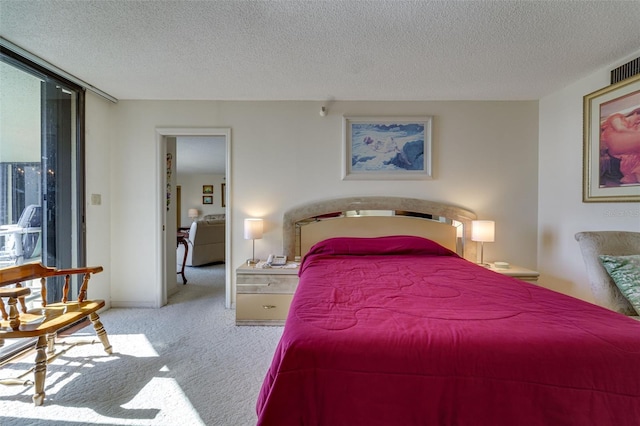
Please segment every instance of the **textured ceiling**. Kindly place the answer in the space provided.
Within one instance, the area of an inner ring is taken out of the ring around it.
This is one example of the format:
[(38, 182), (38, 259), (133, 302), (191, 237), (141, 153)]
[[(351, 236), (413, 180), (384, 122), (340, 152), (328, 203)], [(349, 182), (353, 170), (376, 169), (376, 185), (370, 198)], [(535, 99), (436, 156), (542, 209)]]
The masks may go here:
[(638, 1), (389, 1), (264, 1), (0, 0), (0, 33), (6, 39), (117, 98), (126, 99), (305, 100), (507, 100), (538, 99), (627, 56), (635, 54), (640, 48), (640, 9)]

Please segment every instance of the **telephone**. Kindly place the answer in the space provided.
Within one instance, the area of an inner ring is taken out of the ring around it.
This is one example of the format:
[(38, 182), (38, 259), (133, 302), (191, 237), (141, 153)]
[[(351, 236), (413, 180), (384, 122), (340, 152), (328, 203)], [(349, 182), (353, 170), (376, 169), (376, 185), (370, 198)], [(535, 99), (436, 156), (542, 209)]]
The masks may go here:
[(272, 266), (282, 266), (286, 265), (287, 261), (287, 257), (284, 255), (278, 255), (270, 254), (267, 259), (266, 263)]

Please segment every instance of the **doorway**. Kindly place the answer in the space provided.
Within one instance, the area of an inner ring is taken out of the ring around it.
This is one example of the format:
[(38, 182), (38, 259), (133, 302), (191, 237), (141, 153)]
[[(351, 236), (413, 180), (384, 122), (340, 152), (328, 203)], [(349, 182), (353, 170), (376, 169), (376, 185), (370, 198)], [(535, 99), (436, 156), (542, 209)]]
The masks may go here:
[[(175, 193), (175, 176), (172, 180), (171, 174), (175, 172), (175, 161), (169, 161), (169, 157), (173, 155), (167, 147), (175, 143), (175, 139), (183, 137), (212, 137), (224, 139), (225, 153), (224, 164), (225, 162), (224, 181), (226, 189), (223, 202), (225, 215), (225, 308), (231, 308), (231, 288), (232, 270), (231, 251), (230, 247), (231, 241), (230, 231), (231, 227), (231, 201), (229, 196), (231, 185), (231, 140), (229, 128), (156, 128), (158, 155), (158, 169), (157, 192), (159, 200), (158, 204), (160, 223), (159, 230), (161, 234), (159, 239), (161, 243), (158, 251), (159, 261), (159, 269), (158, 274), (161, 278), (161, 284), (157, 290), (158, 305), (162, 306), (167, 303), (169, 288), (167, 280), (172, 280), (176, 275), (174, 270), (176, 262), (175, 254), (176, 244), (177, 219), (172, 215), (167, 214), (170, 209), (171, 192)], [(185, 195), (184, 186), (180, 191), (183, 199)], [(169, 216), (176, 220), (168, 220)]]

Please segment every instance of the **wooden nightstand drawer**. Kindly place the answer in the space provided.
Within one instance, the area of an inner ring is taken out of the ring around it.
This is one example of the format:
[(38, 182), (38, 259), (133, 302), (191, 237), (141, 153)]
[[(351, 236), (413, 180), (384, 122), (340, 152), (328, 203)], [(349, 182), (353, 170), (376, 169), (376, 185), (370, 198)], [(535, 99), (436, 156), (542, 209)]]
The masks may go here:
[(496, 268), (495, 264), (491, 263), (489, 269), (495, 272), (515, 278), (524, 281), (536, 283), (540, 274), (536, 271), (532, 270), (515, 265), (511, 265), (507, 268)]
[(258, 268), (244, 264), (236, 269), (236, 325), (283, 325), (286, 319), (291, 301), (295, 292), (298, 282), (298, 275), (299, 269), (296, 264), (291, 263), (285, 268)]
[(265, 324), (269, 322), (276, 324), (283, 324), (288, 312), (293, 296), (293, 294), (237, 294), (236, 317), (236, 322), (248, 325), (253, 323)]
[(236, 282), (238, 293), (294, 293), (298, 282), (298, 275), (288, 275), (238, 274)]
[(514, 276), (514, 278), (521, 279), (519, 280), (535, 283), (537, 283), (538, 279), (538, 277), (524, 276)]

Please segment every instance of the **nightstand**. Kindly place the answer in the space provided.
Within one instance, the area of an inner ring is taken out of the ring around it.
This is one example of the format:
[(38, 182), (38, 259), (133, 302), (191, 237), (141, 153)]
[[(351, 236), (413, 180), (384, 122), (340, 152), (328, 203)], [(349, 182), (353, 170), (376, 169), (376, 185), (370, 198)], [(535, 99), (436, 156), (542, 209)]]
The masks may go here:
[(493, 263), (489, 263), (489, 269), (495, 272), (529, 282), (537, 282), (539, 275), (537, 271), (532, 270), (522, 267), (516, 265), (510, 264), (508, 268), (496, 268)]
[(236, 269), (236, 325), (284, 325), (292, 298), (297, 286), (299, 267), (274, 268), (258, 268), (244, 264)]

